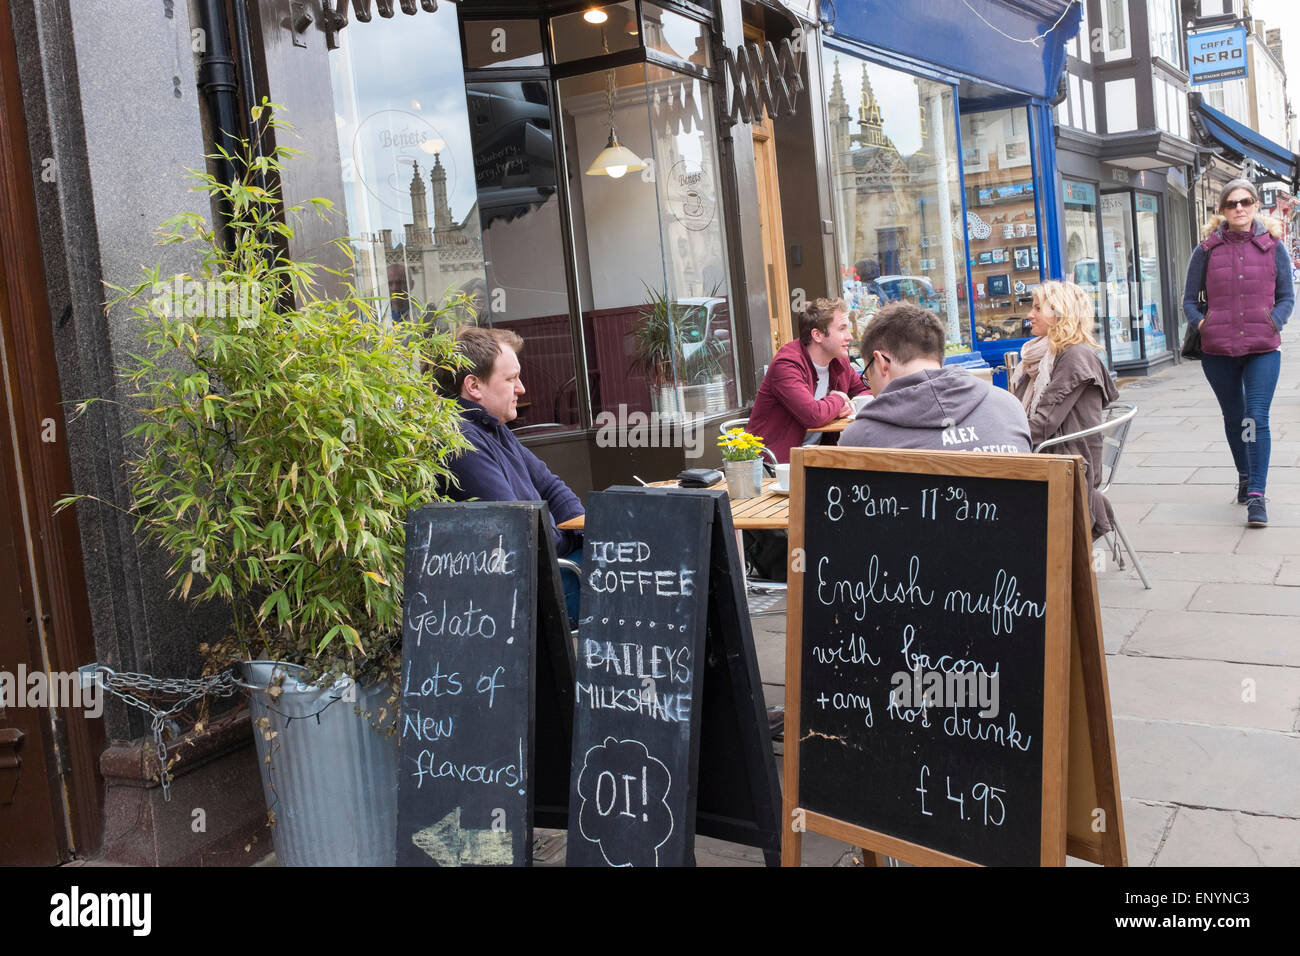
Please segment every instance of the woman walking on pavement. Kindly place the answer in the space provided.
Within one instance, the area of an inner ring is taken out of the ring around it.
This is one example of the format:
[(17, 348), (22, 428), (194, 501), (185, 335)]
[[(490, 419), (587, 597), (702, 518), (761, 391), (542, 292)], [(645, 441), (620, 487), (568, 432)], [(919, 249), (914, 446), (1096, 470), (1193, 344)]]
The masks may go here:
[(1247, 505), (1247, 524), (1251, 527), (1266, 527), (1265, 492), (1270, 453), (1269, 410), (1281, 368), (1280, 332), (1292, 312), (1294, 298), (1289, 257), (1281, 240), (1281, 224), (1255, 216), (1259, 195), (1250, 181), (1239, 179), (1228, 182), (1219, 195), (1218, 214), (1205, 226), (1204, 238), (1190, 258), (1182, 308), (1191, 326), (1200, 325), (1203, 371), (1223, 411), (1226, 438), (1238, 473), (1237, 501)]

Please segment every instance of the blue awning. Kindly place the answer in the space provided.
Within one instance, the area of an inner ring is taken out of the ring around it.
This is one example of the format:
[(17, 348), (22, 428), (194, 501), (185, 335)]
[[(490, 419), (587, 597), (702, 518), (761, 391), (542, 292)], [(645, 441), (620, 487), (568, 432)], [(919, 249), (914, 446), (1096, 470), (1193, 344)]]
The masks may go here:
[(1222, 146), (1241, 160), (1250, 159), (1263, 171), (1290, 184), (1295, 184), (1299, 157), (1285, 146), (1271, 141), (1248, 127), (1232, 119), (1223, 113), (1205, 104), (1198, 94), (1193, 94), (1193, 101), (1201, 124), (1207, 133)]
[(905, 0), (841, 0), (836, 5), (822, 0), (822, 16), (832, 24), (834, 36), (895, 52), (923, 64), (930, 64), (1048, 101), (1056, 96), (1066, 57), (1065, 44), (1080, 30), (1081, 5), (1070, 0)]

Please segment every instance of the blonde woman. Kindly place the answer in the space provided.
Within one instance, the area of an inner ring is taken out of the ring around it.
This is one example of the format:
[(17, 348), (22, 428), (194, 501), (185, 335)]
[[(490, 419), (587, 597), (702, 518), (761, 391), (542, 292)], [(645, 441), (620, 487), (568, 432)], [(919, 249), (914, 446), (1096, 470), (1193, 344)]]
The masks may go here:
[[(1021, 361), (1012, 377), (1012, 388), (1025, 410), (1034, 447), (1050, 438), (1101, 425), (1104, 406), (1117, 399), (1118, 393), (1098, 354), (1100, 347), (1089, 330), (1094, 321), (1091, 296), (1082, 288), (1071, 282), (1049, 281), (1034, 287), (1029, 317), (1033, 338), (1022, 348)], [(1052, 453), (1083, 455), (1093, 487), (1090, 502), (1094, 538), (1111, 530), (1111, 507), (1100, 492), (1102, 440), (1100, 434), (1053, 447)]]

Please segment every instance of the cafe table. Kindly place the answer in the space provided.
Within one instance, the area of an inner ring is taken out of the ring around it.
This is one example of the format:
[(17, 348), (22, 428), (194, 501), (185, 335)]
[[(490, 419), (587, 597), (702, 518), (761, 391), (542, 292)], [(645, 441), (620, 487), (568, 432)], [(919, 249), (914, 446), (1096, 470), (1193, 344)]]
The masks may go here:
[[(762, 485), (763, 493), (757, 497), (730, 500), (734, 528), (738, 531), (747, 530), (787, 530), (789, 521), (789, 494), (776, 491), (776, 479), (765, 478)], [(562, 530), (584, 530), (585, 515), (580, 515), (557, 525)], [(652, 482), (653, 487), (678, 487), (677, 481)], [(726, 483), (725, 480), (709, 485), (710, 489), (726, 490)]]

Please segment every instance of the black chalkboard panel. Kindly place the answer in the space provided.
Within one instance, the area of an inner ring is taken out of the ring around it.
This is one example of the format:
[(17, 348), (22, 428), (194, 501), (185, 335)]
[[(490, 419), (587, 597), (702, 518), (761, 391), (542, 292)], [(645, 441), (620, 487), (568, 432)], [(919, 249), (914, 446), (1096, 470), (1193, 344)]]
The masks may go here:
[(807, 562), (802, 578), (798, 804), (804, 809), (983, 865), (1038, 865), (1041, 854), (1045, 640), (1048, 581), (1048, 484), (1007, 479), (813, 467), (804, 471), (803, 535)]
[(692, 866), (700, 727), (697, 709), (701, 695), (708, 598), (707, 574), (714, 502), (707, 496), (610, 492), (592, 493), (587, 499), (582, 620), (576, 659), (576, 684), (567, 864), (571, 866)]
[(534, 796), (532, 790), (539, 534), (541, 507), (527, 503), (462, 503), (426, 506), (408, 515), (401, 699), (397, 865), (528, 865), (531, 852)]

